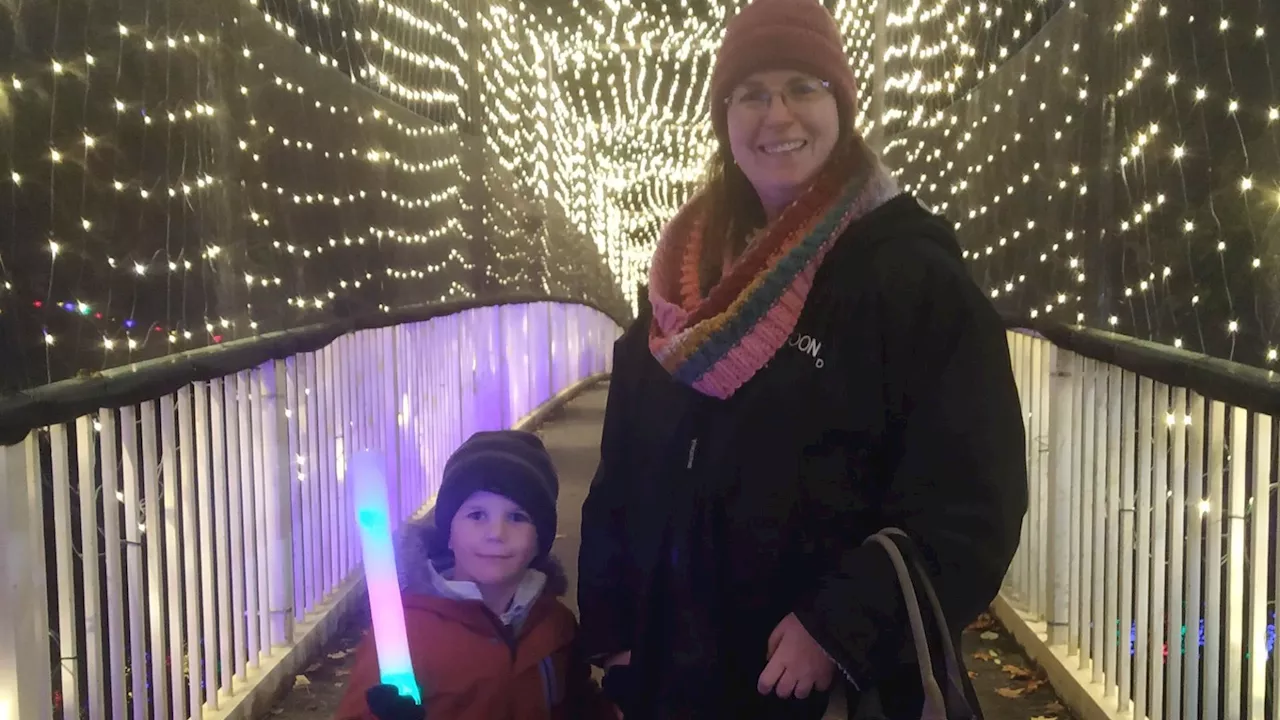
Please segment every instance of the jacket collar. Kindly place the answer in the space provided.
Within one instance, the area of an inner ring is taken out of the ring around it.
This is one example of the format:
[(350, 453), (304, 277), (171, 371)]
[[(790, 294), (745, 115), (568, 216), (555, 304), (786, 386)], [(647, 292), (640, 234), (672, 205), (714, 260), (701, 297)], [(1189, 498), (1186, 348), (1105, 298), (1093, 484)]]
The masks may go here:
[[(528, 569), (523, 577), (507, 610), (498, 616), (499, 620), (516, 634), (519, 634), (530, 611), (543, 593), (547, 583), (547, 576), (538, 570)], [(429, 574), (430, 588), (435, 596), (456, 601), (484, 603), (479, 587), (473, 582), (450, 579), (451, 571), (440, 571), (432, 561), (428, 561), (425, 566)]]

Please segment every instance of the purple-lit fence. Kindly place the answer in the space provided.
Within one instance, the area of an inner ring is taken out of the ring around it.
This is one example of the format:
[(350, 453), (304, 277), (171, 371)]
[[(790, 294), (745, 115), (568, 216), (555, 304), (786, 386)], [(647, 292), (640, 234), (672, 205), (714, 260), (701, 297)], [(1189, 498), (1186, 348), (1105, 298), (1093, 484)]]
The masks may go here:
[(1274, 717), (1280, 693), (1280, 673), (1272, 657), (1277, 570), (1280, 566), (1275, 537), (1276, 428), (1270, 415), (1252, 412), (1068, 351), (1033, 333), (1009, 332), (1009, 340), (1026, 423), (1031, 506), (1024, 525), (1021, 545), (1005, 582), (1002, 619), (1034, 634), (1108, 717), (1225, 719)]
[(352, 333), (319, 350), (181, 389), (173, 394), (37, 430), (19, 445), (0, 449), (0, 495), (5, 523), (0, 530), (0, 720), (88, 717), (92, 720), (218, 718), (236, 714), (261, 678), (359, 581), (357, 543), (343, 461), (356, 449), (377, 448), (397, 470), (392, 502), (398, 520), (430, 508), (444, 459), (471, 432), (511, 426), (556, 394), (588, 376), (608, 372), (619, 327), (604, 314), (579, 305), (537, 303), (479, 308), (414, 324)]

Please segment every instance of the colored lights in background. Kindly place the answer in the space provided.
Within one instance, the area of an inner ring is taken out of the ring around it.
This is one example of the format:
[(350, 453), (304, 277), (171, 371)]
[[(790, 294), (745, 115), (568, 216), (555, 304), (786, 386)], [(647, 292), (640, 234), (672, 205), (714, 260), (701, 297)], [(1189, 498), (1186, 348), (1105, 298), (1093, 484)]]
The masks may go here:
[[(1275, 614), (1271, 612), (1272, 623), (1267, 624), (1266, 633), (1266, 649), (1267, 657), (1270, 658), (1274, 652), (1276, 631), (1274, 622)], [(1128, 642), (1128, 655), (1136, 655), (1137, 633), (1137, 627), (1135, 622), (1130, 628)], [(1205, 645), (1205, 636), (1204, 619), (1199, 620), (1198, 631), (1196, 635), (1196, 646), (1202, 649)], [(1188, 642), (1188, 635), (1187, 628), (1184, 624), (1180, 629), (1182, 644), (1180, 651), (1183, 655), (1187, 654)], [(1167, 658), (1169, 654), (1169, 647), (1167, 641), (1163, 647), (1163, 655)], [(1248, 651), (1243, 657), (1248, 658)], [(1117, 637), (1123, 636), (1118, 632)]]

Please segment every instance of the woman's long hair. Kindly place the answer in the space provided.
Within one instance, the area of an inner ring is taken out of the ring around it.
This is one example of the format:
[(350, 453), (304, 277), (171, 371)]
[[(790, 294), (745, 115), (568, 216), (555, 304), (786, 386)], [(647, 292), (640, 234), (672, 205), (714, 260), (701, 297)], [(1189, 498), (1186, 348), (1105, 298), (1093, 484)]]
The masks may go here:
[[(703, 251), (699, 263), (699, 285), (704, 298), (720, 279), (726, 255), (735, 258), (743, 252), (752, 233), (766, 225), (764, 209), (754, 188), (739, 166), (733, 162), (731, 150), (727, 143), (720, 143), (710, 161), (704, 181), (702, 207), (704, 225), (703, 234)], [(842, 131), (826, 163), (839, 165), (851, 176), (856, 172), (866, 172), (877, 166), (880, 161), (857, 129), (849, 122), (842, 122)]]

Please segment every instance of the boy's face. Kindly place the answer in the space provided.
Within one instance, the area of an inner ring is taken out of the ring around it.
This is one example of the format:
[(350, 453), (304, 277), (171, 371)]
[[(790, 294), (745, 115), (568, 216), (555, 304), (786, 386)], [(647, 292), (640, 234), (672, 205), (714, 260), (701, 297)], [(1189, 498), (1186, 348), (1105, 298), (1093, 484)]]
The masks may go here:
[(480, 585), (500, 585), (520, 581), (537, 551), (537, 533), (531, 518), (521, 507), (504, 496), (482, 491), (474, 493), (464, 502), (452, 520), (449, 545), (455, 556), (455, 579), (474, 582)]

